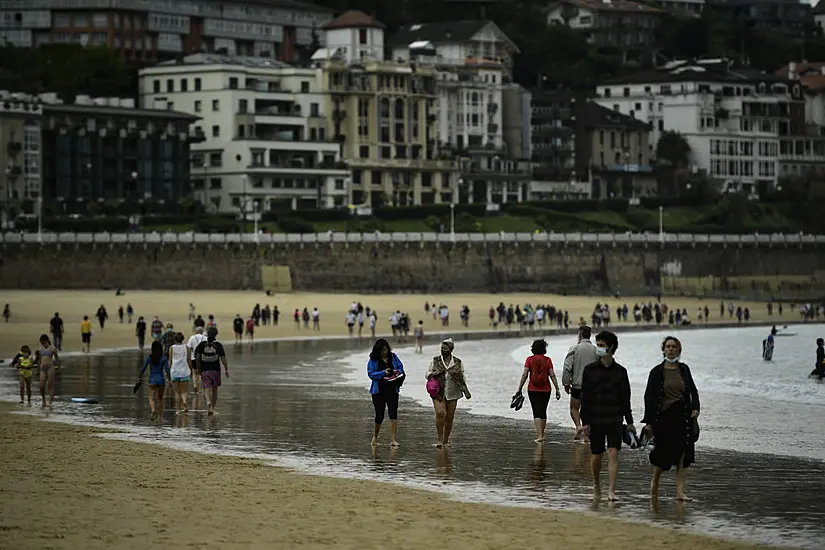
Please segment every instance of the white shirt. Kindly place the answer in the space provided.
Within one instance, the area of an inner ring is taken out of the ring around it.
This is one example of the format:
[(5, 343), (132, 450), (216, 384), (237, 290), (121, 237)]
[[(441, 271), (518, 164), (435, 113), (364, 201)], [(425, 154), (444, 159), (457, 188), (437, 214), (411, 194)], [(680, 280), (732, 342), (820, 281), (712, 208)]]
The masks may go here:
[(195, 355), (195, 351), (198, 345), (202, 342), (207, 340), (207, 336), (203, 334), (199, 334), (195, 333), (188, 341), (187, 346), (191, 351), (191, 356), (192, 360), (196, 359)]
[(186, 346), (182, 344), (175, 344), (170, 347), (171, 364), (170, 371), (172, 378), (181, 378), (190, 376), (190, 371), (187, 360)]
[(346, 317), (346, 321), (347, 325), (351, 326), (354, 325), (355, 321), (355, 317), (353, 313), (351, 312), (349, 313), (348, 313)]

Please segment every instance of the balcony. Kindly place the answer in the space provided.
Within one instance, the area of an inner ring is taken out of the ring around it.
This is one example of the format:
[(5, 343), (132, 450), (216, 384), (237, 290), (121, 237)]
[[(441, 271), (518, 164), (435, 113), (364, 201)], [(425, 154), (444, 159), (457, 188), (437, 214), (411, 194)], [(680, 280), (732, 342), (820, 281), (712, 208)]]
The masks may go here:
[(9, 155), (15, 155), (22, 151), (22, 146), (21, 142), (17, 141), (9, 141), (7, 145), (7, 151)]
[(206, 140), (206, 136), (202, 128), (194, 131), (189, 134), (189, 143), (191, 144), (202, 143)]
[(612, 172), (635, 173), (640, 173), (647, 174), (653, 172), (653, 167), (649, 165), (631, 164), (609, 164), (601, 165), (594, 162), (590, 167), (596, 172)]

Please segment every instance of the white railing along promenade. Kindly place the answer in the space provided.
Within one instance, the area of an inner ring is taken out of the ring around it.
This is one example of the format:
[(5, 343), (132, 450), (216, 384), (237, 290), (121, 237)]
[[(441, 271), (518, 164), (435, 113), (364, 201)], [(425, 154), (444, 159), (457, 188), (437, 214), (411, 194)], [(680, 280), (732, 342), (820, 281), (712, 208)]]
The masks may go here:
[(333, 232), (298, 234), (264, 233), (257, 235), (250, 233), (207, 234), (203, 233), (151, 233), (0, 233), (0, 244), (177, 244), (253, 244), (266, 245), (289, 244), (335, 244), (416, 243), (512, 243), (516, 242), (542, 244), (615, 246), (619, 245), (740, 246), (756, 246), (825, 245), (825, 235), (799, 234), (719, 234), (595, 233), (457, 233), (453, 235), (449, 233), (351, 233)]

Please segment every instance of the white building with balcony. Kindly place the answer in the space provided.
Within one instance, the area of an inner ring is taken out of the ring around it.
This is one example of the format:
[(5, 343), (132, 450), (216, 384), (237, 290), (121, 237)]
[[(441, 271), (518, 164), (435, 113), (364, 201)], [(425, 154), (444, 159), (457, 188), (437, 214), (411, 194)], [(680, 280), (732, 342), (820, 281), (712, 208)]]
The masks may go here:
[(514, 43), (492, 21), (477, 20), (418, 24), (403, 28), (391, 39), (392, 59), (402, 62), (425, 62), (438, 68), (436, 114), (438, 138), (441, 143), (462, 149), (484, 147), (499, 149), (503, 146), (502, 103), (503, 85), (509, 80), (513, 55), (520, 52)]
[(775, 186), (780, 175), (780, 140), (801, 133), (800, 123), (804, 127), (804, 100), (800, 83), (775, 75), (762, 73), (746, 67), (738, 67), (725, 58), (693, 62), (675, 61), (651, 71), (619, 78), (597, 86), (596, 103), (652, 125), (651, 146), (654, 150), (663, 131), (678, 131), (690, 144), (693, 168), (706, 171), (711, 176), (724, 181), (726, 188), (752, 191), (760, 184)]
[(265, 211), (285, 202), (293, 209), (342, 207), (350, 203), (350, 172), (341, 159), (341, 144), (331, 138), (324, 109), (327, 103), (323, 89), (322, 72), (316, 69), (292, 67), (276, 61), (250, 57), (223, 56), (212, 54), (195, 54), (176, 61), (163, 63), (140, 71), (140, 101), (145, 108), (162, 108), (195, 114), (203, 119), (196, 123), (195, 132), (203, 137), (203, 141), (192, 145), (192, 166), (193, 190), (200, 201), (221, 212), (245, 212), (255, 208)]

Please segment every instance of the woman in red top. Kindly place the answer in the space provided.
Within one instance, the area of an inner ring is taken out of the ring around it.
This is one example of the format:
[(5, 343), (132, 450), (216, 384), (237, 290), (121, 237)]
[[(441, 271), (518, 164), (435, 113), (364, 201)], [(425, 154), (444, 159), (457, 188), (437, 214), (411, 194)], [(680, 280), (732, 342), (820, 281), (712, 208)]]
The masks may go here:
[(543, 443), (547, 420), (547, 409), (552, 392), (551, 381), (555, 388), (557, 401), (561, 398), (560, 388), (554, 372), (552, 360), (546, 356), (547, 344), (542, 338), (534, 341), (531, 348), (532, 355), (526, 359), (518, 390), (518, 394), (522, 392), (524, 385), (529, 376), (528, 395), (532, 408), (537, 437), (535, 443)]

